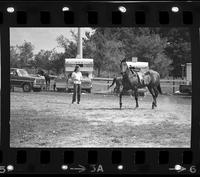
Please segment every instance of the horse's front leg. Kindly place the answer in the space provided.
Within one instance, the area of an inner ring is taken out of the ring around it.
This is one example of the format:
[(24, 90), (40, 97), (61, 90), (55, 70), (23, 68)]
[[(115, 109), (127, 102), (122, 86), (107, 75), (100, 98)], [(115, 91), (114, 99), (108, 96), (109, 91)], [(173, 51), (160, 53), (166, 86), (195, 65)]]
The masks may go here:
[(119, 95), (119, 99), (120, 109), (122, 108), (122, 99), (123, 91), (123, 87), (121, 86), (119, 90), (120, 91)]
[(121, 91), (119, 96), (120, 100), (120, 104), (119, 102), (120, 106), (120, 110), (122, 107), (122, 94)]
[(135, 88), (134, 93), (136, 104), (136, 108), (140, 107), (139, 106), (138, 101), (138, 89), (136, 89)]
[(154, 103), (156, 104), (154, 104), (156, 108), (157, 106), (157, 102), (158, 92), (159, 92), (156, 87), (153, 89), (155, 94), (154, 93), (155, 97)]
[(151, 94), (153, 98), (152, 107), (153, 110), (155, 106), (156, 106), (155, 97), (153, 90), (151, 87), (148, 87), (149, 91)]

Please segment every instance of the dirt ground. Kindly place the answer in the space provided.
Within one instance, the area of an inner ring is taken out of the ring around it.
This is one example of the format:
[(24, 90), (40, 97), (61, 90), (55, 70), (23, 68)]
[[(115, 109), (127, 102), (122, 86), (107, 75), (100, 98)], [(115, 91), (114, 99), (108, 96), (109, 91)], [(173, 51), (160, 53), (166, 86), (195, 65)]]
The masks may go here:
[(91, 94), (82, 94), (81, 104), (71, 104), (71, 99), (72, 95), (68, 93), (40, 92), (35, 93), (11, 92), (10, 140), (11, 147), (86, 147), (171, 147), (175, 147), (179, 148), (186, 147), (190, 147), (191, 125), (191, 97), (159, 95), (158, 101), (158, 107), (154, 110), (151, 109), (152, 98), (148, 95), (139, 99), (139, 108), (134, 110), (135, 102), (134, 98), (127, 96), (123, 96), (123, 109), (119, 110), (119, 98), (113, 95)]

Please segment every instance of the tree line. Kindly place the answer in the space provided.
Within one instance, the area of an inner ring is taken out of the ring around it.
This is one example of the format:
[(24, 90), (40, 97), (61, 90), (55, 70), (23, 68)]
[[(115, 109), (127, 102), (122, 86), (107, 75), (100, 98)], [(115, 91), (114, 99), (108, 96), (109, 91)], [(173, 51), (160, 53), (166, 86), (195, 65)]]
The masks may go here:
[[(93, 33), (86, 32), (85, 34), (86, 38), (83, 38), (83, 58), (94, 58), (94, 64), (95, 74), (98, 76), (102, 76), (106, 77), (114, 75), (120, 75), (120, 71), (119, 64), (121, 59), (126, 58), (131, 61), (132, 57), (137, 57), (138, 61), (149, 62), (149, 67), (159, 72), (162, 78), (170, 76), (177, 77), (181, 77), (182, 73), (181, 65), (191, 62), (191, 44), (189, 30), (185, 28), (95, 28)], [(54, 49), (50, 50), (40, 50), (37, 54), (33, 54), (34, 48), (33, 43), (25, 41), (22, 45), (10, 46), (10, 63), (11, 67), (17, 67), (21, 68), (28, 66), (37, 69), (39, 68), (58, 74), (64, 73), (64, 66), (65, 58), (75, 58), (77, 54), (77, 35), (73, 32), (71, 32), (74, 39), (72, 42), (66, 37), (62, 35), (58, 36), (56, 40), (59, 46), (63, 48), (65, 52), (59, 53)]]

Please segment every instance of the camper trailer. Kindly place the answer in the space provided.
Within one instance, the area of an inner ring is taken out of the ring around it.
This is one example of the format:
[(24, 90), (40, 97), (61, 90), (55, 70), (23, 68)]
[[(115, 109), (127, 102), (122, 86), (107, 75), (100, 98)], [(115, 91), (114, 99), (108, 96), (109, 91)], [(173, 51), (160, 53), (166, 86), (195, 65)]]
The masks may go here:
[(58, 91), (61, 90), (66, 90), (69, 92), (71, 92), (73, 89), (73, 82), (71, 76), (72, 72), (73, 72), (76, 65), (78, 65), (80, 66), (80, 70), (83, 76), (82, 84), (81, 86), (82, 90), (84, 90), (90, 93), (92, 88), (93, 69), (93, 59), (87, 59), (71, 58), (67, 58), (69, 59), (65, 59), (65, 73), (56, 80), (56, 88)]
[(65, 73), (67, 77), (67, 89), (68, 91), (72, 91), (73, 89), (73, 82), (71, 78), (71, 75), (74, 70), (75, 66), (78, 65), (80, 66), (80, 70), (82, 74), (83, 78), (81, 86), (82, 90), (86, 90), (87, 92), (91, 93), (92, 86), (93, 70), (93, 59), (65, 59)]

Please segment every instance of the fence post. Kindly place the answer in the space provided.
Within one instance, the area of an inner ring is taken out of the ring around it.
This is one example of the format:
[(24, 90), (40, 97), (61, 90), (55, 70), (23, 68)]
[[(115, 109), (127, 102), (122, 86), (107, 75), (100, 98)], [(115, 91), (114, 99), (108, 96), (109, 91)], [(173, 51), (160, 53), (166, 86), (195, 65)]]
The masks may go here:
[(107, 91), (109, 88), (109, 80), (107, 80)]
[(175, 92), (175, 82), (173, 78), (173, 95)]

